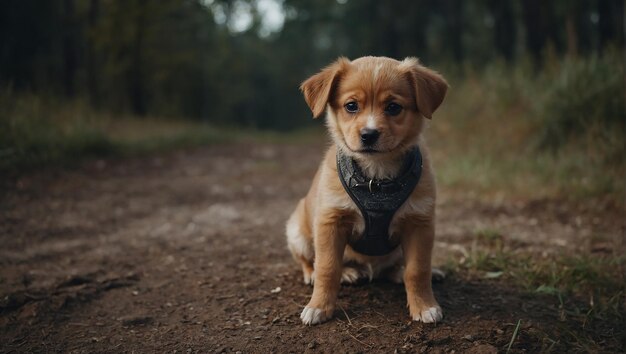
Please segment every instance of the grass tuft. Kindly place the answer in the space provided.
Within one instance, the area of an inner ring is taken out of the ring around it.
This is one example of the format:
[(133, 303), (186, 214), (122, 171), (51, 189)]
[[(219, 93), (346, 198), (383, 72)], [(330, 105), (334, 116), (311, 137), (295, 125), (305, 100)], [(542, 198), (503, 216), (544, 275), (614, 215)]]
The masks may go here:
[[(552, 297), (557, 304), (554, 315), (560, 322), (555, 328), (544, 328), (545, 332), (540, 333), (542, 343), (546, 351), (572, 349), (590, 352), (600, 351), (608, 345), (619, 346), (619, 341), (626, 339), (622, 329), (626, 307), (626, 256), (616, 253), (606, 256), (583, 255), (575, 256), (564, 254), (540, 258), (533, 254), (516, 252), (513, 247), (506, 244), (505, 240), (496, 229), (476, 230), (472, 249), (460, 263), (448, 263), (449, 272), (485, 281), (511, 284), (529, 296)], [(612, 340), (605, 339), (608, 334), (612, 336)]]
[(507, 347), (506, 353), (509, 353), (510, 349), (511, 349), (514, 342), (518, 334), (521, 323), (521, 319), (519, 319), (513, 333), (510, 341)]

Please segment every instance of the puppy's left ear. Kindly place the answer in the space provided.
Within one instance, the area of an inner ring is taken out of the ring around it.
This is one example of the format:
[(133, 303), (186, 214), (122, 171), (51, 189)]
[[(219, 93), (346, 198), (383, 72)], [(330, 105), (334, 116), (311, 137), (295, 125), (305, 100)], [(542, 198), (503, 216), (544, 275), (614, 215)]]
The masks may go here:
[(432, 119), (433, 114), (443, 101), (447, 91), (448, 85), (444, 78), (434, 71), (422, 66), (417, 58), (406, 58), (400, 63), (401, 69), (406, 70), (409, 80), (413, 86), (416, 104), (419, 111), (425, 118)]
[(350, 62), (347, 58), (340, 57), (335, 62), (328, 66), (318, 73), (309, 78), (301, 84), (300, 88), (304, 95), (305, 99), (313, 114), (313, 118), (318, 118), (324, 111), (328, 102), (331, 98), (333, 91), (336, 87), (342, 73)]

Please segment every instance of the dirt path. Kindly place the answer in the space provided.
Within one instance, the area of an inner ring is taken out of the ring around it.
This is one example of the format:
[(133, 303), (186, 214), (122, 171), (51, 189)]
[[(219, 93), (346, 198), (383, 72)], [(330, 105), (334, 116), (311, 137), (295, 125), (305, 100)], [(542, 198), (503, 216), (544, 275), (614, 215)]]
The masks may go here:
[[(410, 322), (405, 304), (403, 287), (382, 282), (342, 288), (336, 320), (311, 328), (301, 326), (298, 315), (312, 290), (301, 283), (299, 271), (291, 259), (284, 243), (283, 224), (298, 199), (305, 194), (324, 146), (241, 144), (182, 151), (163, 156), (122, 161), (98, 161), (74, 171), (55, 171), (21, 178), (0, 202), (0, 352), (50, 351), (95, 352), (278, 352), (448, 352), (452, 351), (485, 353), (505, 350), (519, 319), (523, 325), (512, 349), (534, 352), (544, 346), (532, 335), (558, 323), (558, 302), (552, 297), (530, 297), (499, 283), (453, 275), (434, 287), (444, 311), (446, 320), (434, 326)], [(435, 264), (462, 257), (470, 250), (476, 230), (498, 230), (514, 248), (539, 254), (554, 252), (576, 252), (602, 246), (610, 236), (623, 234), (619, 212), (606, 213), (611, 205), (571, 205), (548, 200), (493, 203), (481, 203), (441, 191)]]

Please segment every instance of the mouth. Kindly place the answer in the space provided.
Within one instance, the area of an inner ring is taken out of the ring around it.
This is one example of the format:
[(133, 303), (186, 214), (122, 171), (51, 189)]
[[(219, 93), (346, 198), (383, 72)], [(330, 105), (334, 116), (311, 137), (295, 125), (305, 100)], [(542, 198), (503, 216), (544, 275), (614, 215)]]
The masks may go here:
[(393, 151), (393, 149), (381, 149), (379, 146), (378, 148), (373, 145), (371, 146), (363, 146), (362, 144), (358, 144), (361, 146), (354, 147), (350, 146), (345, 140), (343, 145), (345, 149), (354, 154), (367, 155), (371, 156), (374, 155), (383, 155), (389, 153)]
[(353, 149), (346, 144), (347, 149), (353, 153), (358, 154), (368, 155), (383, 154), (388, 152), (390, 151), (376, 149), (372, 147), (363, 147), (359, 149)]
[(366, 154), (371, 154), (382, 153), (382, 151), (377, 150), (373, 148), (364, 148), (357, 151), (355, 152)]

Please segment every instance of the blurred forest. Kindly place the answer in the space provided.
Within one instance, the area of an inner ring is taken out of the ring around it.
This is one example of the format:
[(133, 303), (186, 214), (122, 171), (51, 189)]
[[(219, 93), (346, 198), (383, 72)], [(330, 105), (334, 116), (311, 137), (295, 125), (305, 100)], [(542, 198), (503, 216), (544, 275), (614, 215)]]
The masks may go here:
[[(494, 190), (529, 195), (624, 196), (626, 137), (623, 0), (473, 0), (408, 0), (386, 1), (360, 0), (45, 0), (3, 0), (0, 4), (0, 173), (83, 158), (140, 152), (258, 137), (260, 131), (281, 139), (302, 140), (315, 123), (298, 89), (300, 82), (339, 56), (383, 55), (398, 58), (417, 55), (425, 65), (442, 72), (452, 87), (429, 132), (442, 185), (485, 194)], [(266, 133), (280, 130), (288, 134)]]
[(96, 109), (108, 112), (195, 119), (213, 123), (268, 129), (288, 129), (306, 124), (307, 111), (297, 89), (302, 80), (338, 56), (382, 55), (397, 58), (417, 55), (425, 64), (445, 71), (446, 75), (462, 76), (469, 68), (480, 69), (489, 63), (500, 60), (512, 64), (530, 60), (536, 70), (543, 66), (547, 57), (578, 57), (601, 53), (611, 46), (624, 48), (623, 0), (510, 0), (411, 0), (389, 1), (358, 0), (159, 0), (84, 0), (3, 0), (0, 13), (0, 87), (13, 93), (28, 92), (64, 100), (83, 100)]

